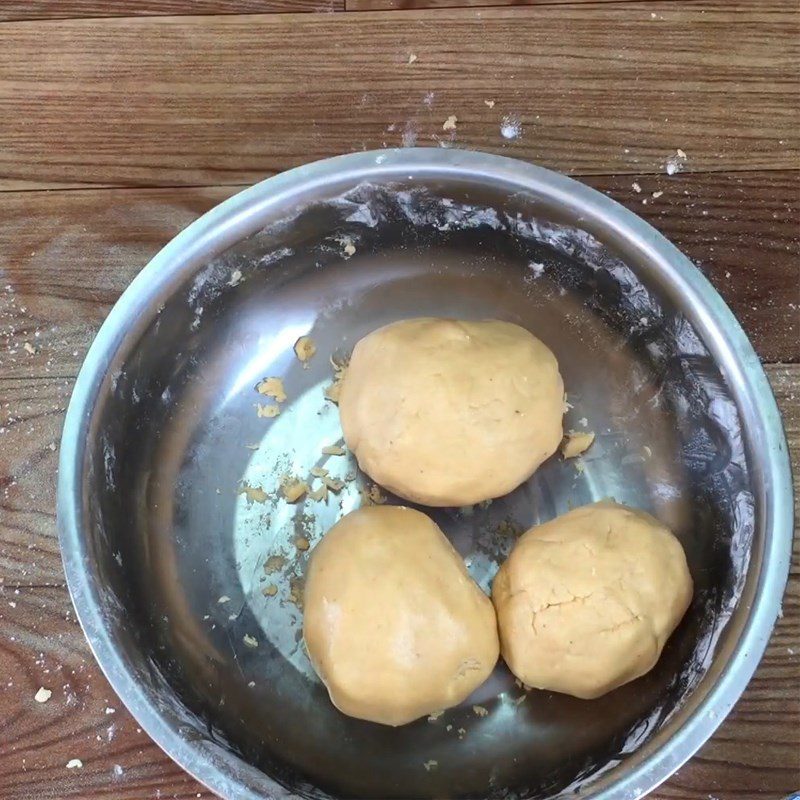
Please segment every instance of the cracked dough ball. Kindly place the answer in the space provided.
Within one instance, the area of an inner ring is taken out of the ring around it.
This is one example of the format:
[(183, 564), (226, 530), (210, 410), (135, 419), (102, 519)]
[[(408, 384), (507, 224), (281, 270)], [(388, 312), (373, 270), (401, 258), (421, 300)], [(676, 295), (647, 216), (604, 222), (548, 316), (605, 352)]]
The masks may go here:
[(345, 440), (361, 467), (372, 479), (401, 497), (430, 506), (465, 506), (507, 494), (528, 478), (560, 446), (565, 392), (555, 356), (541, 341), (516, 324), (493, 320), (475, 322), (432, 318), (399, 321), (372, 332), (356, 344), (341, 389), (339, 405)]
[(427, 714), (459, 704), (491, 674), (500, 652), (493, 604), (467, 573), (464, 562), (435, 523), (419, 511), (401, 507), (376, 506), (362, 508), (343, 517), (313, 550), (308, 569), (304, 600), (304, 637), (312, 665), (328, 689), (332, 701), (339, 710), (351, 716), (393, 726), (405, 724)]
[(608, 501), (585, 506), (529, 530), (518, 541), (493, 582), (492, 597), (498, 616), (502, 655), (514, 675), (529, 686), (561, 692), (585, 699), (595, 698), (648, 672), (656, 664), (666, 641), (683, 616), (692, 598), (692, 582), (682, 546), (672, 533), (652, 516)]

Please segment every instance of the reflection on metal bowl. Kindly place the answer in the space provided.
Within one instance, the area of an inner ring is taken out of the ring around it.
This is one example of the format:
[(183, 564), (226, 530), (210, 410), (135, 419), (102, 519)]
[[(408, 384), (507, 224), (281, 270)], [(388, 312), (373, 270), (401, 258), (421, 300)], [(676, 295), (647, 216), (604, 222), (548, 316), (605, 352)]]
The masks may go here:
[[(58, 493), (61, 546), (74, 604), (98, 660), (119, 695), (147, 731), (176, 761), (223, 797), (548, 798), (579, 789), (584, 797), (636, 798), (666, 778), (710, 736), (739, 696), (760, 658), (777, 614), (789, 564), (792, 500), (786, 447), (776, 406), (757, 358), (731, 313), (699, 272), (652, 228), (611, 200), (570, 179), (512, 160), (477, 153), (426, 149), (354, 154), (293, 170), (241, 193), (197, 221), (159, 253), (125, 292), (98, 334), (76, 384), (64, 431)], [(310, 667), (301, 642), (302, 576), (307, 550), (341, 514), (359, 505), (367, 485), (349, 456), (324, 455), (321, 448), (341, 440), (337, 410), (322, 393), (332, 377), (329, 359), (344, 357), (363, 334), (391, 320), (423, 315), (506, 319), (528, 328), (557, 354), (569, 396), (565, 427), (597, 433), (592, 449), (579, 460), (550, 459), (524, 486), (484, 507), (431, 511), (485, 589), (519, 529), (605, 496), (650, 511), (676, 531), (687, 553), (696, 588), (693, 604), (652, 673), (593, 702), (520, 688), (502, 664), (468, 702), (436, 719), (391, 729), (345, 717), (334, 709)], [(315, 466), (346, 483), (339, 494), (287, 504), (279, 488), (285, 474), (306, 477)], [(281, 376), (288, 396), (277, 417), (259, 416), (256, 384), (265, 376)], [(318, 350), (305, 369), (292, 350), (296, 339), (310, 334)]]

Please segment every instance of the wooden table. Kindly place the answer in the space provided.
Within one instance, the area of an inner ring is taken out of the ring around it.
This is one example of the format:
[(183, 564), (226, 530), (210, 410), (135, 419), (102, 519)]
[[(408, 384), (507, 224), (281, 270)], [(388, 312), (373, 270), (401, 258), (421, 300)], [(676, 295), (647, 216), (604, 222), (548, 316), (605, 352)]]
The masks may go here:
[[(477, 148), (512, 155), (575, 175), (633, 209), (672, 239), (710, 278), (745, 326), (766, 367), (784, 415), (796, 476), (800, 476), (799, 178), (798, 51), (800, 16), (796, 0), (587, 2), (486, 0), (1, 0), (0, 20), (0, 798), (79, 798), (212, 797), (155, 747), (120, 704), (95, 663), (73, 613), (64, 581), (55, 530), (55, 483), (60, 427), (75, 375), (93, 336), (118, 295), (154, 253), (189, 222), (242, 187), (293, 165), (345, 151), (416, 144)], [(653, 796), (660, 798), (779, 798), (800, 787), (800, 571), (796, 557), (782, 613), (765, 658), (743, 697), (714, 738)], [(47, 703), (34, 699), (40, 686), (53, 692)], [(451, 114), (457, 117), (455, 131), (442, 129)]]

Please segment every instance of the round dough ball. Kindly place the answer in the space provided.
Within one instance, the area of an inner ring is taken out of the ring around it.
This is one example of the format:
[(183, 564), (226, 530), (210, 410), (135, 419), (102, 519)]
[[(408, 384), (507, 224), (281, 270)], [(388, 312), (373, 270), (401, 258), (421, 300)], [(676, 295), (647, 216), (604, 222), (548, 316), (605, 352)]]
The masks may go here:
[(682, 546), (675, 536), (651, 515), (607, 501), (585, 506), (529, 530), (520, 538), (493, 582), (492, 597), (498, 616), (502, 655), (514, 675), (529, 686), (561, 692), (585, 699), (595, 698), (648, 672), (656, 664), (666, 641), (687, 610), (692, 596), (692, 582)]
[(401, 497), (429, 506), (464, 506), (504, 495), (526, 480), (557, 449), (562, 437), (564, 390), (555, 355), (539, 340), (520, 326), (496, 320), (474, 322), (432, 318), (399, 321), (374, 331), (356, 343), (341, 389), (339, 403), (344, 439), (365, 472), (378, 483)]
[(420, 512), (400, 506), (364, 507), (343, 517), (314, 549), (309, 563), (304, 598), (304, 637), (312, 665), (328, 689), (333, 704), (345, 714), (395, 727), (460, 703), (491, 674), (500, 653), (495, 614), (491, 602), (468, 574), (463, 561), (434, 522)]

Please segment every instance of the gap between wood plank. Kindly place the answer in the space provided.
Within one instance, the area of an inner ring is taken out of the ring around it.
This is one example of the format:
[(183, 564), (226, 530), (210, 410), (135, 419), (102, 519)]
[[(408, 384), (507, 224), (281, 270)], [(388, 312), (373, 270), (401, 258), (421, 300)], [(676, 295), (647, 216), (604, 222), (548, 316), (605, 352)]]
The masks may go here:
[[(134, 191), (233, 188), (246, 189), (296, 168), (291, 166), (285, 170), (268, 174), (249, 182), (182, 184), (178, 183), (148, 184), (52, 185), (10, 188), (5, 188), (0, 184), (0, 195), (66, 192)], [(761, 173), (783, 173), (798, 174), (798, 194), (800, 194), (800, 168), (788, 169), (780, 167), (752, 168), (748, 167), (740, 169), (729, 168), (693, 170), (685, 169), (670, 176), (665, 171), (645, 170), (631, 171), (567, 173), (553, 168), (547, 168), (553, 172), (582, 182), (583, 178), (663, 177), (667, 179), (679, 176), (710, 176), (731, 173), (742, 175)], [(372, 152), (393, 152), (399, 148), (381, 148)], [(535, 162), (520, 158), (516, 158), (523, 163), (540, 166)], [(664, 0), (643, 0), (647, 2), (660, 2)], [(628, 0), (613, 0), (613, 2), (628, 2)], [(4, 178), (0, 174), (0, 181)]]
[[(791, 21), (795, 10), (784, 0), (740, 3), (734, 12), (716, 2), (621, 2), (388, 13), (133, 18), (92, 21), (68, 20), (48, 27), (48, 50), (40, 50), (41, 29), (24, 23), (5, 25), (0, 53), (0, 104), (17, 112), (8, 114), (0, 148), (2, 188), (242, 184), (330, 155), (418, 142), (500, 153), (549, 166), (571, 175), (659, 173), (679, 147), (688, 153), (687, 172), (793, 169), (799, 163), (791, 101)], [(443, 121), (458, 114), (459, 130), (443, 134)], [(504, 131), (505, 117), (516, 120), (518, 133)]]
[(696, 2), (705, 2), (705, 0), (507, 0), (507, 2), (493, 2), (486, 0), (473, 4), (440, 5), (436, 0), (419, 0), (419, 4), (403, 8), (347, 8), (348, 0), (331, 0), (329, 7), (323, 7), (323, 3), (319, 3), (317, 8), (282, 10), (238, 11), (210, 11), (173, 13), (156, 11), (136, 14), (117, 13), (99, 14), (72, 14), (32, 16), (3, 16), (0, 9), (0, 25), (8, 23), (53, 23), (75, 20), (95, 21), (157, 18), (162, 19), (178, 19), (182, 17), (200, 18), (209, 17), (261, 16), (265, 15), (278, 16), (289, 14), (359, 12), (375, 10), (380, 11), (419, 11), (440, 9), (508, 7), (555, 6), (601, 6), (635, 2), (643, 4), (660, 3), (682, 3), (686, 5)]

